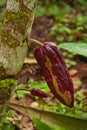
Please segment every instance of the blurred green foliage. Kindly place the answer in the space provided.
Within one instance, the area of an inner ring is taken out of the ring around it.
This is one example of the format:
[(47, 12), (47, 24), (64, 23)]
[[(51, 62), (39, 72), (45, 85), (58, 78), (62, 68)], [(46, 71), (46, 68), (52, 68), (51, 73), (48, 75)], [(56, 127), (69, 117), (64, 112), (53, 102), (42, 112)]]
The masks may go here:
[(64, 42), (83, 42), (81, 41), (87, 42), (87, 14), (86, 16), (87, 8), (87, 1), (85, 0), (78, 0), (74, 1), (74, 0), (72, 1), (73, 5), (68, 3), (67, 4), (62, 2), (61, 0), (55, 0), (49, 1), (51, 0), (46, 1), (46, 0), (44, 2), (39, 0), (38, 1), (36, 12), (36, 17), (39, 17), (44, 15), (48, 16), (53, 17), (54, 21), (54, 23), (52, 27), (50, 29), (50, 34), (54, 36), (55, 36), (55, 40), (57, 43)]

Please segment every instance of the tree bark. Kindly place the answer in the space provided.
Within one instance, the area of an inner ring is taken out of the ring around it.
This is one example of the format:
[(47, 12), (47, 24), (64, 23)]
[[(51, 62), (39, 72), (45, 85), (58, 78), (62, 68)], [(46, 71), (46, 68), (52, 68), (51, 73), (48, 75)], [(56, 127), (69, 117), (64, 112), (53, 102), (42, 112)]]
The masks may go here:
[(24, 61), (27, 51), (27, 41), (24, 39), (29, 39), (31, 31), (32, 25), (34, 18), (34, 14), (36, 2), (36, 0), (7, 0), (6, 8), (5, 17), (3, 24), (3, 28), (0, 34), (0, 122), (3, 118), (3, 116), (8, 105), (8, 102), (11, 95), (11, 91), (12, 89), (15, 85), (15, 81), (8, 77), (11, 77), (18, 73), (21, 69), (23, 65)]

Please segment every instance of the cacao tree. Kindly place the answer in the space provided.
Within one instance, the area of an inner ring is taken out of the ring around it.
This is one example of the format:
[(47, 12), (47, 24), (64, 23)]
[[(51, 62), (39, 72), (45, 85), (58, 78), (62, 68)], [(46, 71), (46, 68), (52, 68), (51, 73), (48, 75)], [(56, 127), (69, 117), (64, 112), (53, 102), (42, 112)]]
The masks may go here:
[(7, 108), (9, 103), (9, 99), (10, 99), (13, 88), (14, 86), (15, 88), (15, 81), (13, 78), (13, 76), (20, 72), (21, 69), (24, 62), (25, 57), (27, 52), (28, 47), (27, 46), (27, 41), (28, 39), (29, 42), (30, 34), (31, 30), (33, 21), (34, 19), (34, 13), (36, 4), (36, 0), (7, 0), (6, 7), (5, 16), (3, 24), (3, 28), (1, 32), (0, 33), (0, 122), (2, 121), (5, 115), (6, 111)]

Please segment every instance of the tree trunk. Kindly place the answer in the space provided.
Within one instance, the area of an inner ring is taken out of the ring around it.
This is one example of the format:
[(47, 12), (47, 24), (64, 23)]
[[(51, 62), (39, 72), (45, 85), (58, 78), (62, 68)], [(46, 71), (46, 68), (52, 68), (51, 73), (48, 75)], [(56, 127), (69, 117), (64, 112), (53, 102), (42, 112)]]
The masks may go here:
[(32, 25), (34, 18), (34, 13), (36, 2), (36, 0), (7, 0), (6, 10), (5, 14), (5, 18), (3, 24), (3, 28), (0, 34), (0, 123), (4, 116), (8, 105), (9, 99), (11, 95), (11, 91), (15, 86), (15, 82), (12, 78), (8, 78), (11, 77), (18, 73), (21, 69), (24, 62), (25, 57), (27, 52), (27, 40), (24, 39), (29, 39), (31, 31)]

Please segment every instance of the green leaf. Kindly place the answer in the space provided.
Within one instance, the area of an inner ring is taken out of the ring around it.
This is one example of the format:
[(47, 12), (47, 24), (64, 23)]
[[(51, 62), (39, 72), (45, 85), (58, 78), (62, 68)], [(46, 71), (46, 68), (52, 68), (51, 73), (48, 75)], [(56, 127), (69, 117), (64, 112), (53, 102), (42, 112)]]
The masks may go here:
[(12, 108), (24, 114), (26, 114), (30, 116), (31, 114), (31, 116), (39, 119), (40, 117), (40, 113), (41, 115), (41, 121), (42, 121), (48, 125), (52, 127), (58, 125), (67, 129), (68, 130), (87, 130), (87, 117), (86, 119), (82, 119), (78, 118), (65, 115), (52, 112), (39, 110), (39, 109), (32, 108), (23, 106), (20, 106), (16, 104), (12, 104), (10, 105), (11, 107)]
[(87, 57), (87, 44), (85, 43), (76, 43), (78, 44), (72, 43), (63, 43), (65, 44), (60, 44), (58, 47), (66, 50), (74, 54), (75, 55), (79, 55)]
[(32, 120), (35, 124), (38, 130), (53, 130), (53, 128), (39, 120), (40, 119), (34, 118), (32, 118)]

